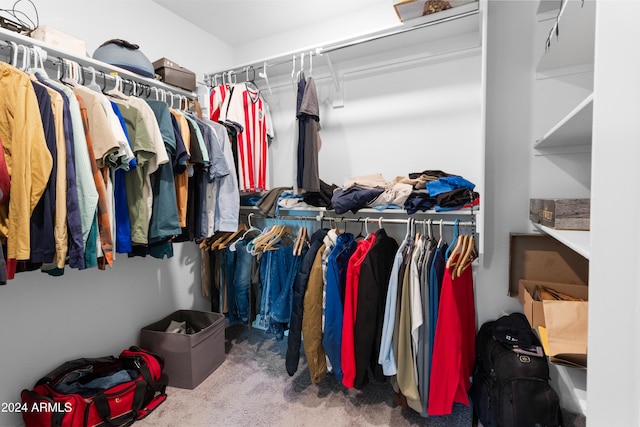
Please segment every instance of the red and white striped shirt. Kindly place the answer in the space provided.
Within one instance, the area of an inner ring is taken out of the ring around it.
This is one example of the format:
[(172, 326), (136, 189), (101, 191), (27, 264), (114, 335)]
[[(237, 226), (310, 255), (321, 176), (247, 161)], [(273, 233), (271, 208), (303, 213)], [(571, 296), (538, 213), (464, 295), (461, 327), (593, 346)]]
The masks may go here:
[(233, 86), (223, 105), (220, 109), (219, 121), (236, 126), (240, 131), (237, 136), (238, 170), (240, 191), (251, 192), (264, 191), (268, 189), (267, 177), (268, 161), (268, 150), (267, 127), (268, 116), (266, 104), (258, 92), (250, 88), (244, 83), (240, 83)]
[(227, 96), (229, 91), (229, 87), (226, 83), (215, 87), (211, 89), (210, 96), (210, 106), (209, 110), (210, 114), (210, 119), (218, 123), (220, 114), (221, 108)]

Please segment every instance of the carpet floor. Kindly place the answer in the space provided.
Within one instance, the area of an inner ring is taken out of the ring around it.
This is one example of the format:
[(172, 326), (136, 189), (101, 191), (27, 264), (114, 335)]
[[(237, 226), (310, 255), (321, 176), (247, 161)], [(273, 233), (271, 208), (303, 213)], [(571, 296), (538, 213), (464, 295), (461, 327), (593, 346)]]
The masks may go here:
[(226, 358), (223, 364), (211, 375), (193, 390), (168, 387), (166, 401), (146, 418), (135, 423), (139, 427), (175, 427), (244, 426), (392, 426), (467, 427), (472, 425), (472, 413), (469, 407), (456, 404), (451, 415), (442, 417), (424, 418), (412, 410), (403, 408), (395, 403), (393, 389), (389, 382), (383, 383), (371, 382), (362, 390), (346, 389), (330, 373), (320, 384), (312, 384), (303, 352), (298, 370), (291, 378), (285, 370), (285, 359), (287, 340), (277, 341), (273, 336), (262, 331), (244, 326), (234, 326), (226, 329)]

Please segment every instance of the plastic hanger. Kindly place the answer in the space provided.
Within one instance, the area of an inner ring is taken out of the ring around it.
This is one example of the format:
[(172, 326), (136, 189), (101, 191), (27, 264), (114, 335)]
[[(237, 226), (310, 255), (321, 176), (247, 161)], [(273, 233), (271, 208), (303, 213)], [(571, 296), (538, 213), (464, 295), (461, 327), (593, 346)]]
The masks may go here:
[(293, 55), (292, 60), (292, 65), (291, 80), (292, 84), (294, 87), (295, 88), (297, 83), (295, 79), (296, 73), (296, 55)]
[(445, 259), (448, 259), (454, 247), (455, 246), (456, 246), (459, 233), (458, 226), (459, 228), (459, 219), (456, 219), (454, 223), (453, 236), (453, 237), (452, 241), (445, 254)]
[(265, 60), (263, 63), (263, 71), (258, 74), (260, 78), (264, 79), (270, 94), (272, 94), (272, 90), (269, 83), (267, 72), (267, 63)]
[(444, 238), (443, 225), (444, 220), (442, 218), (439, 223), (439, 240), (437, 246), (438, 248), (442, 247), (445, 242)]
[(310, 78), (312, 76), (313, 62), (313, 52), (310, 52), (309, 55), (309, 74)]
[[(163, 101), (168, 104), (170, 108), (173, 108), (173, 93), (170, 91), (166, 91), (165, 95), (166, 97)], [(170, 99), (170, 102), (168, 102), (168, 99)]]
[(296, 82), (298, 82), (302, 79), (304, 79), (304, 62), (305, 54), (304, 52), (300, 54), (301, 60), (300, 69), (296, 75)]
[(101, 87), (97, 84), (96, 79), (96, 72), (94, 67), (90, 66), (86, 69), (91, 73), (91, 79), (86, 85), (86, 87), (94, 91), (98, 92), (102, 92), (102, 91)]
[(19, 67), (16, 63), (16, 68), (21, 69), (19, 70), (27, 72), (25, 71), (28, 69), (29, 65), (30, 58), (29, 57), (28, 49), (26, 46), (22, 45), (18, 45), (18, 50), (22, 50), (23, 52), (22, 61), (22, 65), (20, 66)]
[(262, 233), (262, 230), (256, 227), (252, 224), (251, 219), (254, 214), (250, 213), (248, 216), (248, 224), (249, 226), (239, 239), (237, 239), (230, 244), (229, 246), (231, 251), (235, 251), (237, 242), (244, 240), (248, 235), (249, 233), (254, 232)]
[(156, 87), (152, 87), (150, 90), (153, 95), (154, 93), (155, 99), (156, 100), (160, 100), (159, 89)]
[(18, 46), (16, 42), (12, 41), (8, 41), (11, 47), (12, 56), (11, 57), (10, 64), (15, 67), (17, 68), (18, 52)]

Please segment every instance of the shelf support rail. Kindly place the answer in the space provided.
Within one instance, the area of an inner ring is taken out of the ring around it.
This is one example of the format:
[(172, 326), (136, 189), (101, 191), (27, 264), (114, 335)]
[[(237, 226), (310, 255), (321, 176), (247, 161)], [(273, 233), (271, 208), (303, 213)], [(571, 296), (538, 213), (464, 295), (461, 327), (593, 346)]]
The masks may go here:
[[(378, 34), (324, 47), (316, 47), (309, 49), (304, 49), (296, 52), (302, 52), (314, 56), (322, 56), (332, 52), (369, 42), (432, 26), (478, 14), (480, 9), (475, 9), (469, 11), (411, 26), (405, 26)], [(219, 77), (232, 71), (238, 73), (247, 67), (251, 66), (257, 68), (265, 66), (267, 67), (281, 65), (290, 62), (292, 53), (286, 53), (286, 54), (245, 64), (231, 68), (226, 71), (217, 71), (204, 74), (204, 81), (211, 85), (214, 81), (214, 77)], [(332, 71), (332, 77), (337, 90), (339, 91), (339, 84), (337, 81), (337, 77)], [(331, 68), (330, 60), (328, 60), (329, 67)], [(299, 54), (293, 53), (294, 57)]]
[(12, 65), (16, 65), (20, 50), (23, 54), (23, 62), (27, 61), (27, 56), (33, 55), (35, 50), (43, 51), (42, 60), (56, 67), (64, 66), (64, 60), (77, 64), (81, 70), (89, 75), (96, 72), (101, 74), (101, 78), (105, 87), (107, 78), (116, 84), (120, 80), (131, 85), (132, 89), (145, 89), (138, 96), (144, 93), (149, 97), (152, 87), (162, 94), (164, 99), (170, 98), (168, 102), (172, 101), (173, 96), (185, 97), (189, 99), (197, 99), (197, 94), (167, 84), (157, 80), (138, 75), (127, 70), (87, 57), (82, 57), (66, 53), (63, 51), (47, 45), (29, 37), (0, 30), (0, 48), (12, 50), (7, 56)]

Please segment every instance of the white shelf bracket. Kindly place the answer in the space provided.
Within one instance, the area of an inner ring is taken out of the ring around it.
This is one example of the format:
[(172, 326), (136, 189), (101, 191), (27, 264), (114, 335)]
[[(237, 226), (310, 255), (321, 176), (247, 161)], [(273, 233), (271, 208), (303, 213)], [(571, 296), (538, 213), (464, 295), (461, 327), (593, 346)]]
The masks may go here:
[(333, 108), (344, 108), (344, 85), (340, 85), (340, 78), (336, 69), (331, 60), (329, 53), (325, 53), (321, 55), (323, 55), (326, 59), (327, 64), (331, 77), (333, 84), (334, 91), (333, 92)]

